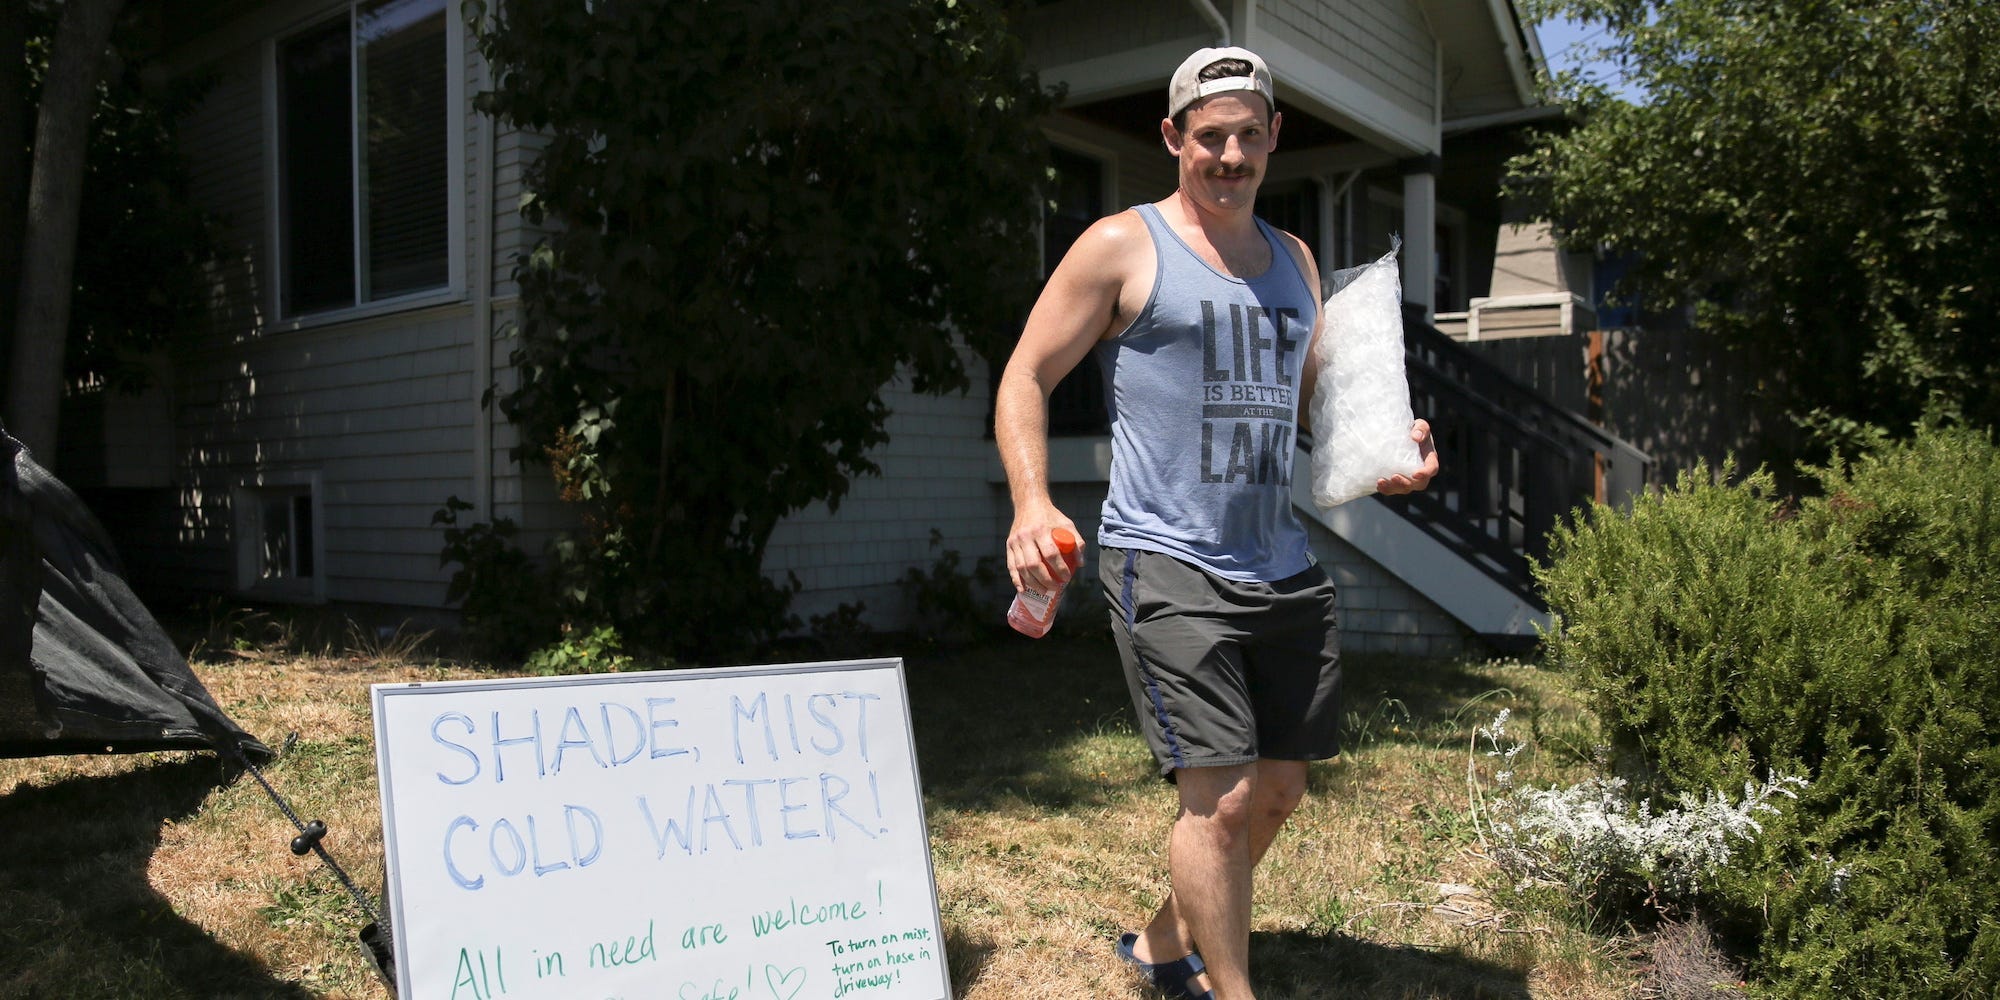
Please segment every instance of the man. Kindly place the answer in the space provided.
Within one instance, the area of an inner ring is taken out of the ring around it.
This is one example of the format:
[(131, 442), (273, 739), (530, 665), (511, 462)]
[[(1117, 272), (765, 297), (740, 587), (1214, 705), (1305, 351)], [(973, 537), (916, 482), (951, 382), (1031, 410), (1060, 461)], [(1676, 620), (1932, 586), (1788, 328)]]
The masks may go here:
[[(1162, 138), (1179, 165), (1179, 188), (1166, 199), (1099, 220), (1081, 236), (1051, 275), (996, 391), (996, 435), (1016, 510), (1006, 549), (1016, 588), (1047, 590), (1069, 574), (1052, 540), (1053, 529), (1075, 526), (1052, 502), (1047, 483), (1047, 398), (1052, 388), (1092, 349), (1106, 372), (1113, 441), (1111, 480), (1099, 536), (1100, 574), (1140, 726), (1182, 806), (1169, 837), (1170, 894), (1148, 926), (1121, 939), (1118, 952), (1172, 997), (1253, 999), (1247, 967), (1252, 871), (1304, 794), (1308, 762), (1337, 754), (1339, 674), (1332, 585), (1313, 561), (1290, 502), (1293, 427), (1306, 409), (1316, 374), (1309, 347), (1320, 326), (1317, 269), (1304, 243), (1255, 219), (1252, 205), (1280, 129), (1267, 65), (1246, 49), (1196, 51), (1172, 76)], [(1438, 467), (1427, 424), (1413, 425), (1423, 467), (1377, 482), (1383, 494), (1423, 489)]]

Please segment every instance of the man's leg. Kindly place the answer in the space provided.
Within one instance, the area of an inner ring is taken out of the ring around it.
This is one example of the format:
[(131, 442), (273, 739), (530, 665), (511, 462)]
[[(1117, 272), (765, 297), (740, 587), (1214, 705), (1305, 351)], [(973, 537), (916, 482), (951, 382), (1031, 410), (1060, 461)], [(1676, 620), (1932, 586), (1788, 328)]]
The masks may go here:
[[(1224, 1000), (1233, 994), (1223, 983), (1240, 979), (1241, 996), (1248, 997), (1247, 954), (1251, 872), (1271, 846), (1281, 828), (1303, 797), (1308, 764), (1300, 761), (1261, 760), (1250, 766), (1218, 768), (1186, 768), (1175, 772), (1183, 806), (1170, 838), (1170, 893), (1135, 945), (1135, 956), (1147, 962), (1169, 961), (1192, 952), (1200, 942), (1212, 989)], [(1218, 901), (1234, 905), (1240, 867), (1240, 921), (1227, 909), (1218, 923), (1206, 912)]]

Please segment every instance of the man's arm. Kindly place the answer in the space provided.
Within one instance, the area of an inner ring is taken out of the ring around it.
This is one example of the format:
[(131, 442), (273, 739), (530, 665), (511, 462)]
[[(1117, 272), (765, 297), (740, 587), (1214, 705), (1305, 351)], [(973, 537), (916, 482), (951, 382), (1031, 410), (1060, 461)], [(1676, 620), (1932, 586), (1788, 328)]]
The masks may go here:
[(1302, 362), (1297, 413), (1297, 422), (1301, 430), (1310, 431), (1310, 406), (1317, 384), (1319, 369), (1317, 343), (1324, 330), (1324, 303), (1319, 298), (1321, 284), (1314, 257), (1304, 241), (1286, 232), (1284, 241), (1319, 304), (1315, 311), (1315, 319)]
[(1004, 370), (995, 397), (995, 437), (1016, 512), (1006, 543), (1010, 576), (1018, 589), (1047, 590), (1070, 575), (1053, 542), (1052, 533), (1057, 526), (1075, 531), (1074, 523), (1055, 506), (1049, 493), (1047, 463), (1047, 401), (1056, 384), (1076, 366), (1097, 341), (1110, 333), (1119, 317), (1120, 296), (1135, 239), (1146, 240), (1142, 222), (1131, 211), (1095, 222), (1077, 241), (1054, 271), (1029, 317), (1020, 340)]

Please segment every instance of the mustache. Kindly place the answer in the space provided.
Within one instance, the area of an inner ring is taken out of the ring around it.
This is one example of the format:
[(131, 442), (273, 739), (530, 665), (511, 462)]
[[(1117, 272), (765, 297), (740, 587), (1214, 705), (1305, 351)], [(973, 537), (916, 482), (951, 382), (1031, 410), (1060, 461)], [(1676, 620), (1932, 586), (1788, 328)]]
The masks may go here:
[(1213, 172), (1213, 176), (1232, 179), (1252, 176), (1256, 172), (1250, 167), (1238, 167), (1236, 168), (1218, 168)]

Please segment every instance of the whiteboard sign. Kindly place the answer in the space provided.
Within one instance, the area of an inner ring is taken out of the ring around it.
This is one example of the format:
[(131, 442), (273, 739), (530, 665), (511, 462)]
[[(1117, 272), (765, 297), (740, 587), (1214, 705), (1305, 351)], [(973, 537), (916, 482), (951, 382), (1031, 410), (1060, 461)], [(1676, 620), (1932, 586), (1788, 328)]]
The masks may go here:
[(372, 692), (398, 990), (402, 1000), (948, 1000), (950, 992), (901, 663), (894, 659), (566, 677), (375, 685)]

